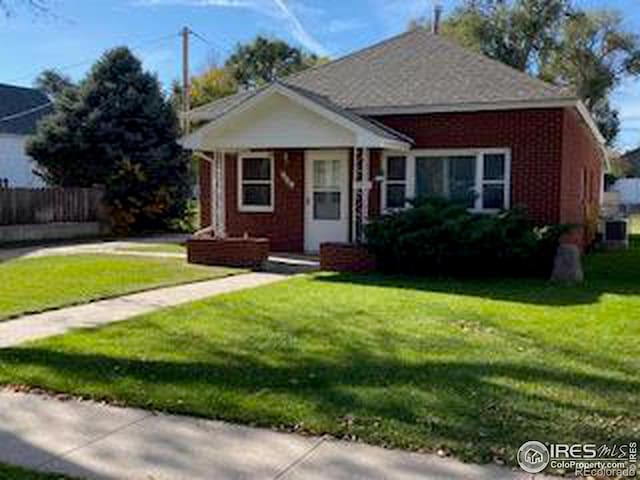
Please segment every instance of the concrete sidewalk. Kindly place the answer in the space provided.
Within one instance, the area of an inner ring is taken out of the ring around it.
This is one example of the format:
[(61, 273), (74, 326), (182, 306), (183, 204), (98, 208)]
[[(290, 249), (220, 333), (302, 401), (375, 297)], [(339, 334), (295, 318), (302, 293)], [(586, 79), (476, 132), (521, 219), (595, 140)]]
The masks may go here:
[[(57, 472), (86, 479), (195, 480), (259, 479), (284, 480), (356, 479), (367, 480), (387, 479), (402, 480), (510, 480), (535, 478), (503, 467), (470, 465), (449, 458), (389, 450), (363, 445), (276, 432), (178, 416), (162, 415), (135, 409), (126, 409), (73, 400), (65, 402), (42, 396), (0, 391), (0, 461), (32, 469)], [(539, 480), (549, 477), (535, 476)]]
[[(136, 237), (124, 238), (116, 240), (100, 241), (89, 241), (83, 240), (63, 242), (55, 244), (34, 245), (10, 248), (0, 247), (0, 261), (4, 261), (16, 258), (24, 258), (63, 255), (104, 253), (113, 254), (131, 254), (131, 252), (123, 252), (122, 249), (137, 247), (146, 247), (155, 245), (161, 243), (184, 243), (189, 236), (185, 234), (164, 234), (147, 237)], [(181, 254), (164, 254), (157, 252), (145, 252), (145, 255), (152, 256), (166, 256), (185, 257)]]
[(289, 277), (280, 274), (256, 272), (177, 286), (157, 289), (77, 306), (55, 310), (33, 315), (28, 315), (4, 322), (0, 322), (0, 348), (10, 347), (26, 341), (62, 334), (76, 328), (92, 328), (127, 319), (131, 317), (164, 308), (194, 301), (217, 295), (260, 286), (283, 280)]

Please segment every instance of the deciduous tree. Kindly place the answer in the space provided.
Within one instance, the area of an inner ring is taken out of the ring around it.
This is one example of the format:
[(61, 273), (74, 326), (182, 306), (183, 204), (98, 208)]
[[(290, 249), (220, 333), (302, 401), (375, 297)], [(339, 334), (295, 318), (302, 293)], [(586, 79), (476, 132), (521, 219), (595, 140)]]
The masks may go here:
[(442, 24), (442, 32), (468, 48), (472, 48), (506, 64), (559, 85), (573, 88), (588, 107), (609, 143), (613, 143), (619, 131), (618, 113), (609, 103), (609, 96), (623, 78), (640, 74), (640, 43), (637, 35), (624, 30), (620, 16), (613, 11), (580, 11), (571, 6), (567, 0), (468, 0)]
[(238, 84), (244, 88), (256, 88), (290, 74), (298, 72), (322, 62), (326, 61), (314, 54), (309, 54), (298, 48), (289, 45), (281, 40), (259, 36), (250, 43), (238, 45), (225, 64), (232, 72)]

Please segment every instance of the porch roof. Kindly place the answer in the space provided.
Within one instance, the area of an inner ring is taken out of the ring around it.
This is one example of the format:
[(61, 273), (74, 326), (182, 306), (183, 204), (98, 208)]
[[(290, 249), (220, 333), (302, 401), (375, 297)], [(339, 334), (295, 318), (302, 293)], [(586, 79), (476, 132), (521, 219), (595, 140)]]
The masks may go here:
[(299, 87), (277, 83), (261, 89), (243, 93), (240, 99), (236, 98), (232, 101), (223, 99), (204, 109), (198, 109), (191, 112), (190, 119), (208, 122), (180, 141), (185, 149), (205, 151), (219, 149), (229, 150), (251, 148), (305, 148), (350, 147), (385, 148), (408, 150), (414, 142), (411, 138), (377, 122), (337, 106), (327, 98)]

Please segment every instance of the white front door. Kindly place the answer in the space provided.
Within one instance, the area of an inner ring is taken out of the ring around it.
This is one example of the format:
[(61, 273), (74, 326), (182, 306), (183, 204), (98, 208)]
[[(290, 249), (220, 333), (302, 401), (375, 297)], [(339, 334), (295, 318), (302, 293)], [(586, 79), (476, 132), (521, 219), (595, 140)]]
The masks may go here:
[(320, 244), (324, 242), (348, 242), (349, 222), (348, 207), (349, 153), (346, 149), (335, 151), (307, 151), (305, 161), (305, 250), (310, 253), (319, 251)]

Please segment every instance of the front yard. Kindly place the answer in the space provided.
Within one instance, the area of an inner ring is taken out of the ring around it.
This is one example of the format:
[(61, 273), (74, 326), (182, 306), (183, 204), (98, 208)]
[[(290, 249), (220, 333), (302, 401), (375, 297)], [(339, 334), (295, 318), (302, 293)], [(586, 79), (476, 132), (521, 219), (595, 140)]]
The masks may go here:
[(0, 478), (3, 480), (72, 480), (67, 477), (59, 474), (50, 474), (26, 470), (24, 469), (0, 464)]
[(148, 289), (221, 277), (235, 273), (233, 269), (203, 267), (188, 265), (183, 260), (134, 256), (85, 255), (50, 256), (34, 258), (21, 258), (0, 262), (0, 321), (26, 313), (36, 312), (125, 294)]
[(26, 385), (148, 408), (249, 424), (357, 439), (374, 444), (414, 450), (443, 449), (468, 461), (504, 460), (513, 465), (516, 451), (525, 440), (552, 442), (612, 442), (640, 437), (640, 272), (640, 243), (635, 242), (633, 251), (596, 254), (587, 260), (587, 284), (577, 287), (562, 287), (535, 280), (454, 281), (400, 277), (318, 274), (171, 309), (93, 331), (83, 331), (0, 351), (0, 383)]
[(120, 251), (132, 252), (151, 253), (159, 253), (186, 254), (186, 246), (182, 244), (176, 243), (158, 243), (156, 244), (144, 244), (121, 248)]

